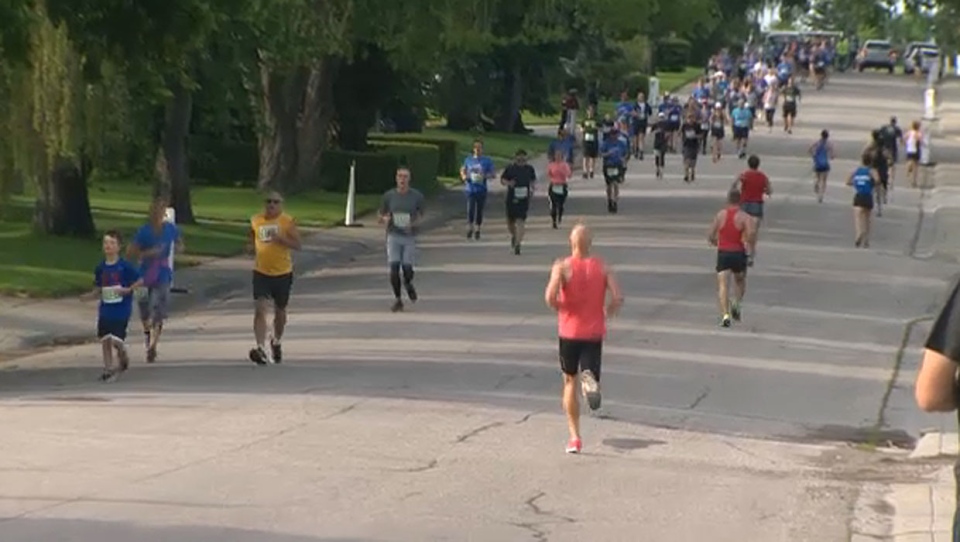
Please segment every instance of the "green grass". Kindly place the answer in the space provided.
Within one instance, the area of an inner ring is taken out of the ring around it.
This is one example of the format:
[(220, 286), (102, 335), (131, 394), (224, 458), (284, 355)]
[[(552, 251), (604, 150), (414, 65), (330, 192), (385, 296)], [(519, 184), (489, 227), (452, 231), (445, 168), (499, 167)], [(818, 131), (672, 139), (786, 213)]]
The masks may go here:
[[(703, 67), (688, 67), (684, 71), (675, 73), (659, 73), (661, 92), (675, 92), (696, 81), (703, 73)], [(559, 113), (539, 115), (528, 111), (524, 111), (521, 118), (526, 126), (555, 125), (559, 123)], [(613, 100), (599, 100), (598, 105), (598, 116), (602, 117), (607, 114), (613, 114), (618, 102)], [(560, 95), (552, 98), (551, 103), (559, 104), (561, 100)]]
[[(30, 196), (18, 196), (3, 208), (0, 221), (0, 294), (26, 295), (33, 297), (56, 297), (84, 292), (91, 288), (93, 269), (100, 260), (100, 240), (51, 237), (33, 232), (30, 223), (33, 201)], [(262, 207), (262, 196), (252, 189), (204, 187), (197, 187), (192, 191), (194, 211), (199, 223), (195, 225), (181, 225), (187, 251), (177, 259), (178, 267), (195, 265), (200, 257), (225, 257), (238, 254), (246, 243), (249, 217)], [(151, 187), (145, 184), (112, 182), (92, 184), (90, 196), (97, 231), (117, 229), (128, 239), (145, 220)], [(305, 227), (327, 227), (343, 219), (345, 195), (319, 192), (310, 192), (287, 198), (286, 209)], [(357, 215), (372, 211), (379, 203), (378, 195), (357, 195)]]
[[(424, 135), (437, 138), (452, 139), (458, 141), (461, 158), (465, 158), (471, 151), (473, 142), (478, 136), (484, 141), (484, 153), (492, 159), (498, 167), (502, 167), (512, 161), (518, 149), (523, 148), (531, 157), (546, 152), (550, 139), (532, 135), (498, 133), (494, 132), (479, 134), (469, 131), (454, 131), (441, 128), (427, 128), (423, 131)], [(448, 179), (441, 178), (441, 183), (448, 184)], [(454, 183), (459, 184), (459, 179), (453, 179)]]

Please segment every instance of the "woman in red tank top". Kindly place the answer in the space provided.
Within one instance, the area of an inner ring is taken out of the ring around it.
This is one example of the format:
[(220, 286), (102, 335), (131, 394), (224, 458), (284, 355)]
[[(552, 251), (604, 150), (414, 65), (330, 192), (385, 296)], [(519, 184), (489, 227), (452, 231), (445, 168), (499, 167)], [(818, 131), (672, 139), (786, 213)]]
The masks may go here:
[[(623, 300), (619, 285), (602, 259), (590, 255), (591, 236), (588, 228), (582, 224), (574, 227), (570, 235), (571, 257), (555, 262), (545, 294), (546, 304), (558, 312), (559, 356), (564, 382), (562, 400), (567, 419), (570, 436), (566, 449), (567, 453), (579, 453), (582, 447), (579, 429), (579, 417), (580, 409), (576, 387), (578, 374), (580, 375), (581, 389), (593, 411), (599, 408), (601, 399), (599, 387), (602, 345), (606, 332), (606, 319), (617, 312)], [(608, 305), (607, 300), (608, 292), (612, 295)]]

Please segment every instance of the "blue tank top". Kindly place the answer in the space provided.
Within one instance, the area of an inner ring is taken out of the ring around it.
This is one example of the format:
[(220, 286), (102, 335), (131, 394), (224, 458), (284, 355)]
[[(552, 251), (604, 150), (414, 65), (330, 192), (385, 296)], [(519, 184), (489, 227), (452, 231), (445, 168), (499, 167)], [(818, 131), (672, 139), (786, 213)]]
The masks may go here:
[(855, 170), (853, 177), (853, 184), (856, 194), (871, 196), (873, 192), (873, 180), (870, 168), (861, 166)]
[(829, 166), (829, 158), (826, 141), (820, 141), (814, 151), (814, 157), (813, 155), (814, 164), (819, 167), (824, 167)]

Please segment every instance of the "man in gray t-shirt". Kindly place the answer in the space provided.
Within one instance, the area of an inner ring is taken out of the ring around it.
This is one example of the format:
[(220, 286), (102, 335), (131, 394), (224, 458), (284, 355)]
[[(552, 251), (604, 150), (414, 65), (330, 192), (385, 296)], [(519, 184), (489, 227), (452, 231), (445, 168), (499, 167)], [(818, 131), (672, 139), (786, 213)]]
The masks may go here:
[(416, 302), (418, 298), (417, 293), (413, 285), (415, 254), (416, 249), (415, 238), (419, 223), (423, 215), (424, 197), (422, 193), (410, 187), (410, 170), (405, 167), (399, 167), (396, 173), (396, 188), (385, 191), (379, 210), (380, 223), (386, 224), (386, 241), (387, 257), (390, 270), (390, 280), (395, 298), (391, 311), (395, 312), (402, 311), (404, 307), (401, 298), (401, 269), (403, 277), (403, 282), (411, 302)]

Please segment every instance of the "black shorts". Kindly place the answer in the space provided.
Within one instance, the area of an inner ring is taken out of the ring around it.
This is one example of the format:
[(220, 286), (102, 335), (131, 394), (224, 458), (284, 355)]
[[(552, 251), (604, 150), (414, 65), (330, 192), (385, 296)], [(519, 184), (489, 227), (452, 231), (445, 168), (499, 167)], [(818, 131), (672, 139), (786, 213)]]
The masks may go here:
[(583, 145), (583, 150), (585, 158), (597, 158), (599, 154), (599, 144), (595, 141), (585, 141)]
[(264, 299), (272, 299), (276, 308), (285, 309), (289, 302), (293, 279), (293, 273), (274, 276), (267, 275), (254, 271), (252, 283), (253, 289), (253, 297), (255, 300)]
[(899, 155), (898, 148), (894, 147), (889, 149), (891, 155), (890, 164), (896, 164), (898, 161)]
[(750, 131), (748, 127), (741, 127), (733, 126), (733, 135), (734, 139), (749, 139), (749, 131)]
[(603, 172), (604, 178), (607, 184), (622, 183), (624, 178), (625, 170), (624, 166), (609, 165), (603, 164)]
[(920, 154), (918, 153), (917, 153), (910, 152), (906, 153), (906, 160), (909, 161), (918, 162), (920, 158)]
[(526, 220), (527, 218), (530, 204), (529, 198), (519, 200), (507, 200), (506, 205), (506, 218), (511, 221), (520, 220)]
[(863, 208), (868, 210), (872, 210), (874, 205), (874, 200), (872, 194), (861, 194), (857, 193), (859, 194), (855, 194), (853, 201), (853, 206), (856, 207)]
[(744, 201), (740, 205), (740, 209), (744, 212), (753, 217), (762, 220), (764, 215), (764, 206), (763, 202), (758, 202), (754, 201), (750, 202)]
[(786, 117), (790, 116), (791, 117), (795, 117), (797, 113), (797, 107), (796, 103), (785, 103), (783, 106), (783, 116)]
[(816, 66), (814, 69), (814, 73), (818, 75), (824, 75), (826, 72), (826, 67), (824, 66)]
[(716, 139), (724, 139), (725, 135), (725, 129), (723, 128), (716, 128), (716, 127), (711, 129), (711, 135)]
[(126, 339), (129, 319), (98, 319), (97, 324), (97, 338), (100, 339), (110, 336), (114, 337), (122, 341)]
[(718, 251), (716, 269), (718, 273), (728, 270), (738, 274), (746, 272), (747, 266), (747, 256), (745, 252)]
[(880, 184), (884, 189), (888, 188), (889, 180), (889, 170), (885, 168), (881, 169), (877, 168), (878, 175)]
[(695, 147), (685, 143), (683, 146), (682, 153), (683, 159), (686, 161), (696, 162), (700, 151), (699, 144), (698, 140)]
[(631, 135), (635, 137), (646, 134), (647, 128), (647, 122), (645, 121), (635, 123), (631, 124)]
[(590, 370), (599, 382), (601, 375), (602, 340), (591, 341), (559, 338), (559, 359), (562, 372), (570, 376), (575, 376), (582, 370)]

